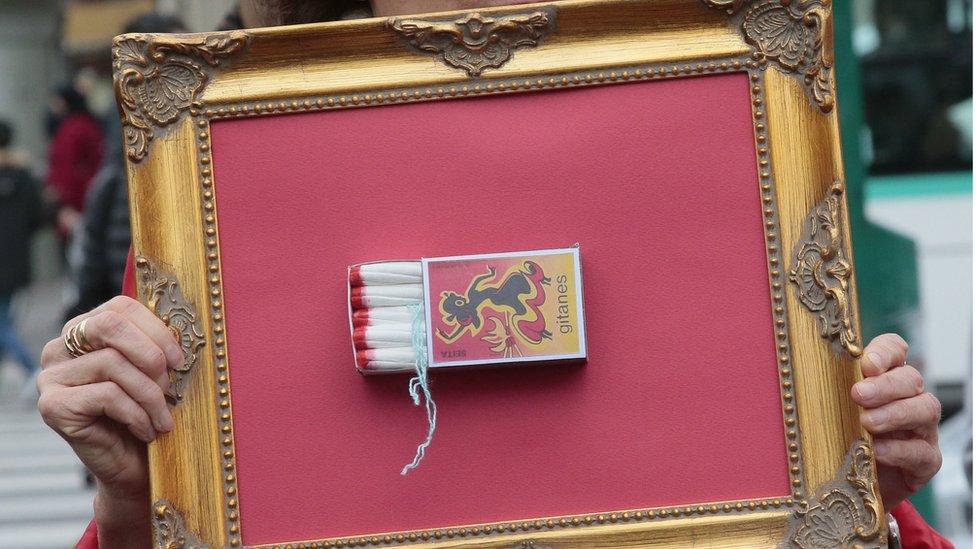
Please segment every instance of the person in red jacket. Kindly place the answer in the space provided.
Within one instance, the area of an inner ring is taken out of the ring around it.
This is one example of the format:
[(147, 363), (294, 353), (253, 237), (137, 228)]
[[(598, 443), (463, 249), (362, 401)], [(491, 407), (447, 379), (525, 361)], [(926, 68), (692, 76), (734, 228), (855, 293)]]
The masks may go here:
[(98, 121), (89, 111), (84, 96), (72, 87), (67, 86), (60, 89), (52, 99), (51, 108), (52, 114), (60, 120), (56, 125), (49, 147), (49, 159), (46, 186), (59, 202), (58, 226), (62, 236), (70, 236), (84, 208), (87, 190), (102, 162), (104, 155), (104, 138), (102, 129)]
[[(167, 367), (177, 367), (182, 358), (180, 347), (164, 324), (138, 302), (129, 297), (118, 297), (67, 322), (61, 334), (86, 321), (86, 336), (94, 350), (75, 359), (60, 336), (47, 344), (42, 355), (43, 371), (37, 382), (41, 395), (38, 405), (44, 420), (65, 439), (98, 481), (94, 519), (77, 547), (83, 549), (147, 548), (151, 546), (146, 444), (159, 434), (172, 430), (174, 424), (162, 392), (168, 387)], [(850, 389), (853, 399), (865, 409), (861, 417), (864, 427), (873, 434), (883, 505), (896, 521), (904, 549), (947, 549), (953, 546), (925, 523), (906, 499), (934, 476), (943, 463), (938, 443), (939, 401), (925, 389), (921, 373), (907, 362), (909, 345), (896, 334), (884, 334), (866, 345), (860, 366), (865, 378)], [(341, 16), (339, 8), (362, 9), (362, 1), (321, 2), (310, 0), (243, 0), (238, 19), (247, 27), (313, 22)], [(516, 3), (511, 0), (372, 0), (374, 15), (471, 8)], [(134, 282), (130, 264), (125, 280), (127, 296), (134, 296)]]

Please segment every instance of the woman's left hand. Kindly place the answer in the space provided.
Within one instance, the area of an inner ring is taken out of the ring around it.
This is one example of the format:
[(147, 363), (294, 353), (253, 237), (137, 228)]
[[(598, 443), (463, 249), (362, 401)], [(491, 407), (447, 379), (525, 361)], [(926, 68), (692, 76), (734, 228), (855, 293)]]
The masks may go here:
[(909, 345), (896, 334), (884, 334), (872, 340), (864, 350), (860, 365), (865, 379), (855, 384), (851, 392), (853, 399), (864, 408), (861, 414), (861, 423), (874, 437), (874, 446), (882, 498), (885, 509), (889, 511), (928, 482), (941, 467), (942, 457), (938, 443), (938, 424), (941, 417), (941, 404), (933, 394), (925, 391), (924, 381), (919, 371), (906, 363)]

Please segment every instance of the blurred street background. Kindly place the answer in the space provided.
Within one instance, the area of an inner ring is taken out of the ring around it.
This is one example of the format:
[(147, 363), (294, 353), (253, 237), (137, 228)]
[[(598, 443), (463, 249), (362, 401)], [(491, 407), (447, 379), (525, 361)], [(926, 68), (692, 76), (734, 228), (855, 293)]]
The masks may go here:
[[(72, 547), (90, 518), (93, 493), (70, 449), (37, 416), (32, 378), (44, 343), (57, 335), (64, 320), (116, 293), (128, 237), (118, 124), (112, 91), (110, 47), (112, 37), (125, 31), (200, 31), (235, 27), (234, 0), (0, 0), (0, 549)], [(961, 548), (972, 548), (971, 493), (973, 331), (972, 296), (972, 0), (834, 0), (837, 81), (864, 339), (889, 331), (900, 333), (912, 344), (911, 363), (919, 366), (946, 410), (940, 438), (945, 459), (942, 471), (913, 501), (929, 521)], [(34, 193), (17, 203), (11, 185), (28, 185)], [(3, 333), (10, 320), (23, 348)]]

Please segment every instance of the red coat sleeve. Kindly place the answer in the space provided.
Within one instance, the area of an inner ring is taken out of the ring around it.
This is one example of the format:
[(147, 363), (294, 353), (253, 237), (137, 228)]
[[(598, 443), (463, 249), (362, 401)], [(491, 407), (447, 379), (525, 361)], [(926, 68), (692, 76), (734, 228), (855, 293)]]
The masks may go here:
[(903, 549), (954, 549), (953, 544), (943, 537), (931, 527), (917, 511), (907, 499), (893, 508), (890, 512), (898, 524), (902, 542)]
[(76, 545), (74, 549), (98, 549), (97, 527), (95, 522), (93, 519), (89, 524), (82, 537)]
[(122, 294), (135, 299), (137, 298), (137, 292), (135, 283), (134, 262), (134, 255), (132, 249), (130, 248), (124, 271)]

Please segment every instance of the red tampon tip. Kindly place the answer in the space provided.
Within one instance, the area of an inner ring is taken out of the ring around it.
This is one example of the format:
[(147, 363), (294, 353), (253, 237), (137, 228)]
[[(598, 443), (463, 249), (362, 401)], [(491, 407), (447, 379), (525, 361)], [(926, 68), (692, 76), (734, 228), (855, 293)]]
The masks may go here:
[(359, 266), (355, 266), (350, 268), (349, 275), (349, 280), (350, 286), (357, 287), (362, 286), (363, 282)]
[(357, 329), (367, 327), (369, 324), (369, 317), (365, 315), (361, 317), (354, 316), (360, 311), (365, 312), (370, 309), (362, 309), (354, 312), (353, 321), (353, 327)]
[(361, 320), (365, 321), (369, 319), (369, 308), (361, 309), (353, 312), (353, 320)]
[(353, 287), (350, 293), (350, 302), (354, 309), (366, 309), (367, 305), (363, 296), (362, 287)]

